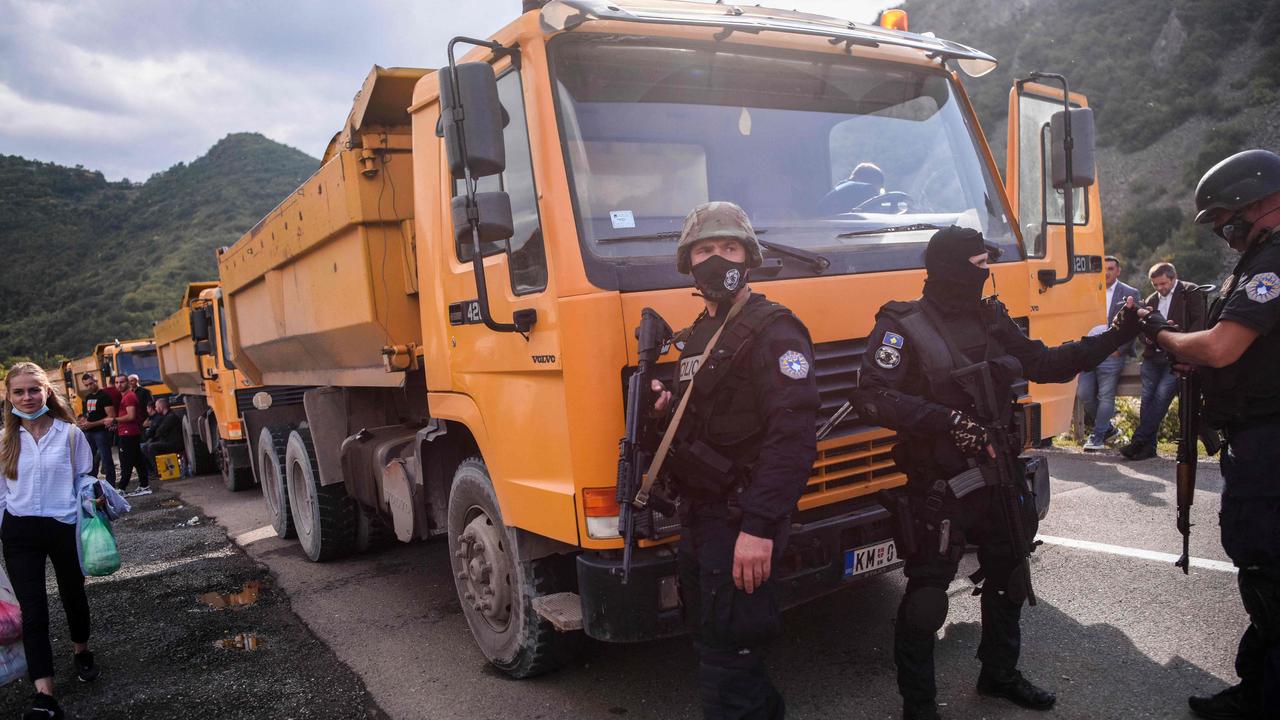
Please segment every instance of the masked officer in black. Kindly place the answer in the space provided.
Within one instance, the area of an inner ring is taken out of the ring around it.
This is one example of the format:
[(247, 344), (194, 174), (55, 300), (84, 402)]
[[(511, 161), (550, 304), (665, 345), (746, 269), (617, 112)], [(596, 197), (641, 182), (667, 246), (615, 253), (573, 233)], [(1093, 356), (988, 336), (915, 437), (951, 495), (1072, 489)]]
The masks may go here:
[(1196, 715), (1206, 718), (1280, 718), (1280, 478), (1275, 469), (1280, 466), (1280, 319), (1280, 155), (1257, 148), (1232, 155), (1209, 170), (1199, 181), (1195, 196), (1198, 223), (1208, 224), (1241, 256), (1210, 309), (1207, 330), (1192, 333), (1162, 332), (1173, 327), (1157, 312), (1141, 310), (1143, 338), (1157, 343), (1183, 364), (1198, 366), (1202, 375), (1203, 419), (1212, 427), (1223, 430), (1226, 441), (1220, 463), (1224, 484), (1220, 519), (1223, 548), (1239, 569), (1238, 584), (1251, 623), (1239, 643), (1235, 664), (1241, 683), (1210, 697), (1191, 697), (1188, 702)]
[(678, 270), (693, 275), (695, 286), (707, 306), (691, 327), (675, 335), (676, 346), (681, 348), (675, 397), (654, 379), (655, 412), (664, 416), (675, 407), (667, 427), (674, 440), (663, 460), (669, 487), (679, 496), (682, 539), (679, 549), (681, 595), (686, 619), (698, 649), (700, 698), (705, 718), (771, 720), (784, 717), (784, 700), (766, 676), (762, 655), (765, 644), (780, 634), (780, 619), (769, 575), (786, 542), (790, 515), (805, 487), (816, 453), (815, 424), (819, 399), (814, 373), (812, 344), (805, 326), (786, 308), (750, 291), (746, 281), (750, 269), (762, 263), (760, 246), (745, 211), (730, 202), (712, 202), (698, 206), (687, 217), (677, 250)]
[[(1037, 382), (1065, 382), (1098, 363), (1137, 334), (1138, 317), (1133, 307), (1120, 312), (1107, 332), (1052, 348), (1025, 336), (998, 300), (981, 296), (989, 275), (988, 252), (998, 252), (978, 231), (953, 226), (934, 233), (924, 254), (927, 273), (922, 300), (886, 303), (870, 336), (853, 405), (863, 419), (899, 432), (893, 458), (908, 475), (907, 506), (897, 511), (897, 545), (903, 551), (908, 582), (896, 621), (894, 651), (906, 719), (938, 719), (933, 652), (936, 632), (946, 623), (949, 587), (967, 544), (978, 545), (980, 596), (983, 635), (977, 654), (983, 665), (976, 689), (984, 695), (1006, 698), (1024, 707), (1046, 711), (1057, 698), (1024, 678), (1018, 670), (1021, 607), (1031, 589), (1026, 551), (1039, 523), (1022, 462), (1007, 457), (1005, 467), (1017, 467), (1017, 475), (1007, 493), (995, 487), (993, 432), (1007, 432), (1007, 453), (1016, 454), (1023, 448), (1023, 437), (1013, 437), (1014, 384), (1025, 378)], [(968, 367), (989, 374), (994, 407), (1005, 417), (986, 417), (953, 373)]]

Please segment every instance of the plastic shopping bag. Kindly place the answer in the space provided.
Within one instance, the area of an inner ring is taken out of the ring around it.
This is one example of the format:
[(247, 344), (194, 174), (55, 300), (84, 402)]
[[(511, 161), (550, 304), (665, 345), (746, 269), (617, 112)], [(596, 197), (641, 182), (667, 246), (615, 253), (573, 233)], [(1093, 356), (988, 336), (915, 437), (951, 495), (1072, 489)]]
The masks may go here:
[(14, 644), (22, 638), (21, 612), (9, 578), (2, 568), (0, 568), (0, 646)]
[(5, 685), (25, 676), (27, 671), (24, 647), (21, 641), (0, 646), (0, 685)]
[(85, 572), (91, 576), (108, 576), (120, 568), (121, 560), (113, 534), (99, 512), (94, 512), (92, 516), (84, 519), (80, 532), (82, 562)]

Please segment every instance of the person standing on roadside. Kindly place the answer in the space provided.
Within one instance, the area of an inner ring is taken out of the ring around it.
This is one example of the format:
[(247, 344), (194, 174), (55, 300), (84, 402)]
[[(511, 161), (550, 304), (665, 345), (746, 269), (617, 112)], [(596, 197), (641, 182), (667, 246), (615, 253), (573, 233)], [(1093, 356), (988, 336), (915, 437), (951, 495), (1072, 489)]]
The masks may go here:
[(1237, 582), (1250, 623), (1239, 642), (1234, 666), (1241, 682), (1212, 696), (1188, 698), (1193, 714), (1214, 720), (1280, 718), (1280, 478), (1280, 374), (1276, 368), (1280, 350), (1280, 155), (1257, 148), (1232, 155), (1205, 172), (1195, 191), (1196, 222), (1208, 225), (1241, 256), (1209, 310), (1206, 330), (1185, 333), (1168, 321), (1158, 309), (1141, 308), (1143, 336), (1177, 359), (1179, 370), (1202, 374), (1203, 420), (1226, 436), (1219, 464), (1223, 481), (1220, 519), (1222, 547), (1238, 569)]
[(144, 409), (150, 407), (154, 400), (153, 393), (140, 383), (140, 377), (136, 374), (131, 374), (128, 376), (129, 384), (129, 390), (137, 396), (140, 407)]
[(84, 401), (84, 418), (77, 423), (89, 442), (93, 452), (91, 475), (98, 476), (100, 466), (108, 483), (114, 487), (116, 483), (115, 462), (112, 451), (114, 435), (110, 427), (117, 412), (111, 394), (100, 388), (96, 377), (90, 372), (85, 372), (80, 379), (85, 390)]
[[(1149, 344), (1143, 351), (1141, 371), (1142, 393), (1138, 426), (1130, 442), (1121, 449), (1121, 455), (1130, 460), (1143, 460), (1155, 457), (1159, 430), (1177, 389), (1177, 380), (1168, 353), (1156, 345)], [(1207, 299), (1202, 291), (1193, 283), (1178, 280), (1176, 269), (1171, 262), (1159, 262), (1149, 270), (1148, 277), (1155, 291), (1145, 301), (1146, 306), (1155, 309), (1182, 331), (1191, 332), (1204, 329), (1207, 311)]]
[[(1119, 432), (1112, 422), (1116, 408), (1115, 397), (1120, 376), (1129, 357), (1133, 355), (1133, 342), (1125, 344), (1112, 353), (1095, 368), (1080, 373), (1077, 394), (1083, 404), (1086, 421), (1092, 420), (1090, 432), (1083, 448), (1087, 453), (1105, 449), (1105, 443)], [(1098, 334), (1106, 330), (1109, 319), (1114, 317), (1125, 305), (1128, 298), (1139, 299), (1139, 290), (1118, 280), (1122, 267), (1117, 258), (1108, 255), (1105, 259), (1105, 300), (1106, 313), (1101, 324), (1095, 327), (1091, 334)]]
[(49, 636), (49, 616), (46, 586), (46, 562), (51, 560), (70, 629), (76, 674), (81, 681), (92, 682), (100, 674), (87, 644), (90, 636), (90, 610), (77, 548), (76, 521), (81, 508), (77, 480), (92, 467), (92, 451), (82, 431), (75, 426), (69, 407), (53, 390), (44, 371), (35, 363), (16, 363), (6, 374), (3, 430), (0, 434), (0, 501), (0, 535), (5, 563), (22, 613), (23, 642), (29, 677), (36, 687), (23, 718), (63, 718), (63, 712), (54, 698), (53, 654)]
[(786, 545), (790, 526), (789, 518), (807, 482), (816, 453), (815, 417), (819, 404), (812, 345), (807, 329), (791, 311), (748, 288), (748, 272), (762, 263), (760, 244), (744, 210), (731, 202), (710, 202), (695, 207), (687, 216), (677, 247), (677, 269), (691, 275), (706, 307), (689, 328), (677, 334), (675, 344), (682, 349), (673, 394), (656, 378), (650, 386), (656, 395), (654, 413), (661, 419), (679, 402), (675, 415), (665, 421), (680, 449), (668, 457), (670, 485), (680, 496), (679, 587), (687, 625), (693, 634), (699, 658), (698, 681), (703, 715), (710, 720), (779, 720), (785, 716), (785, 700), (767, 677), (763, 656), (768, 643), (782, 633), (771, 576)]
[(116, 432), (120, 446), (120, 458), (121, 466), (119, 491), (125, 494), (134, 470), (138, 471), (140, 488), (126, 496), (148, 495), (152, 492), (141, 447), (142, 425), (142, 410), (137, 397), (129, 388), (129, 381), (126, 375), (120, 374), (115, 377), (114, 382), (122, 397), (115, 421)]

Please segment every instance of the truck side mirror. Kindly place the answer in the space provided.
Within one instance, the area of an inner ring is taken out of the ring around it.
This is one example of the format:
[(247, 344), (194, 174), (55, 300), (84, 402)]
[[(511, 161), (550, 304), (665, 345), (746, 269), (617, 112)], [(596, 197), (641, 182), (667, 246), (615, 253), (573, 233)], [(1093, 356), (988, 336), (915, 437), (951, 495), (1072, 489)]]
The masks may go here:
[(191, 338), (196, 342), (209, 340), (209, 317), (204, 308), (195, 308), (190, 311)]
[(512, 211), (509, 196), (506, 192), (481, 192), (474, 195), (475, 206), (469, 206), (469, 198), (466, 194), (454, 197), (451, 202), (451, 212), (456, 241), (463, 247), (470, 247), (473, 242), (470, 211), (474, 210), (479, 220), (478, 230), (481, 245), (504, 242), (514, 235)]
[(441, 110), (447, 157), (452, 178), (463, 179), (469, 170), (471, 177), (483, 177), (501, 173), (505, 168), (505, 148), (503, 138), (503, 109), (498, 96), (496, 77), (492, 65), (482, 62), (469, 62), (439, 71)]
[(1096, 181), (1094, 120), (1091, 108), (1071, 108), (1070, 113), (1071, 155), (1069, 165), (1067, 159), (1065, 120), (1067, 111), (1058, 111), (1051, 116), (1050, 123), (1051, 149), (1051, 184), (1055, 189), (1062, 190), (1069, 184), (1074, 188), (1089, 187)]

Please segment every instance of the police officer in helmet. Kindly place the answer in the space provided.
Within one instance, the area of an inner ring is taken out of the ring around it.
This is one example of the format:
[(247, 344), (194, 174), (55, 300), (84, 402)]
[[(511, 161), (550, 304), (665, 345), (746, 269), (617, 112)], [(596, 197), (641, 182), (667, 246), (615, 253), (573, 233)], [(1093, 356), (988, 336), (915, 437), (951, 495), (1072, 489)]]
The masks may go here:
[[(1038, 382), (1066, 382), (1097, 364), (1138, 333), (1136, 309), (1121, 310), (1104, 333), (1051, 348), (1024, 335), (998, 300), (981, 295), (989, 274), (989, 255), (998, 252), (978, 231), (953, 226), (934, 233), (925, 252), (926, 279), (921, 300), (888, 303), (880, 309), (862, 363), (859, 387), (852, 398), (854, 408), (864, 420), (898, 431), (894, 460), (907, 473), (906, 504), (895, 507), (896, 541), (904, 560), (908, 581), (895, 626), (894, 654), (905, 719), (937, 719), (934, 655), (935, 633), (946, 623), (948, 590), (967, 545), (977, 545), (980, 570), (971, 577), (979, 586), (982, 632), (977, 654), (982, 664), (977, 684), (979, 694), (1004, 698), (1029, 709), (1048, 710), (1057, 697), (1023, 677), (1018, 669), (1021, 605), (1032, 600), (1028, 556), (1038, 519), (1023, 464), (1015, 457), (1023, 447), (1013, 386), (1022, 379)], [(985, 379), (989, 399), (981, 403), (967, 387), (969, 378)], [(1010, 457), (1000, 457), (996, 448), (1002, 446)]]
[(658, 452), (669, 489), (678, 495), (683, 535), (679, 549), (680, 588), (685, 614), (698, 650), (700, 697), (705, 718), (771, 720), (784, 717), (784, 701), (767, 677), (763, 662), (763, 647), (781, 631), (770, 577), (787, 539), (789, 516), (806, 485), (816, 453), (815, 425), (819, 398), (814, 374), (812, 345), (806, 327), (786, 308), (752, 292), (747, 283), (749, 271), (762, 263), (760, 246), (746, 213), (732, 202), (712, 202), (698, 206), (688, 215), (677, 248), (678, 270), (691, 274), (706, 307), (690, 327), (676, 334), (676, 347), (682, 347), (674, 394), (654, 379), (655, 414), (664, 419), (672, 439), (669, 454)]
[(1207, 330), (1189, 333), (1163, 332), (1173, 328), (1158, 312), (1141, 310), (1143, 339), (1158, 344), (1185, 365), (1197, 366), (1202, 378), (1203, 420), (1224, 432), (1226, 442), (1220, 459), (1224, 483), (1220, 518), (1223, 547), (1239, 569), (1238, 584), (1251, 623), (1240, 640), (1235, 663), (1241, 682), (1211, 697), (1190, 697), (1192, 712), (1203, 718), (1280, 718), (1280, 479), (1275, 469), (1280, 463), (1280, 328), (1280, 155), (1258, 148), (1233, 155), (1211, 168), (1200, 180), (1195, 196), (1198, 223), (1207, 224), (1241, 256), (1210, 308)]

